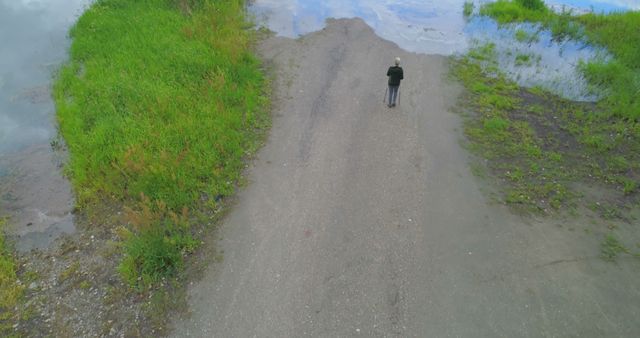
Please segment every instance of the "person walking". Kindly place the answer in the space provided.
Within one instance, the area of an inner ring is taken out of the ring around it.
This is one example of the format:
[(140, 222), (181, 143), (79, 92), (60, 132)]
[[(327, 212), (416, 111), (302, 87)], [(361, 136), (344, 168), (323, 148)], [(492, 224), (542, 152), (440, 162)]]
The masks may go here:
[(400, 66), (400, 58), (396, 56), (395, 61), (395, 66), (391, 66), (387, 71), (387, 75), (389, 79), (388, 82), (388, 86), (389, 96), (388, 107), (396, 107), (396, 100), (398, 96), (399, 88), (400, 84), (403, 79), (403, 70)]

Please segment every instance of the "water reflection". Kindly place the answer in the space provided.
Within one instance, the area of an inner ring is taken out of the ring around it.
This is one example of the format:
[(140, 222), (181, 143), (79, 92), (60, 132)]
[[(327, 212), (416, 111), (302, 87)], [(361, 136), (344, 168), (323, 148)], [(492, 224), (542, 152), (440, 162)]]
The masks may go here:
[(55, 119), (55, 110), (50, 91), (53, 73), (66, 58), (69, 42), (67, 32), (89, 0), (0, 0), (0, 40), (1, 44), (0, 63), (0, 216), (10, 216), (9, 236), (18, 238), (16, 245), (19, 250), (47, 247), (58, 235), (74, 231), (72, 211), (73, 201), (69, 184), (60, 174), (61, 161), (48, 144), (56, 134)]
[[(477, 45), (490, 42), (495, 44), (501, 71), (505, 72), (508, 76), (522, 86), (527, 87), (539, 86), (552, 92), (557, 93), (566, 98), (579, 101), (595, 101), (598, 97), (597, 93), (591, 91), (578, 69), (578, 65), (582, 61), (597, 58), (608, 58), (606, 51), (596, 49), (579, 41), (567, 40), (557, 41), (549, 31), (543, 30), (540, 26), (526, 23), (516, 24), (500, 27), (494, 21), (484, 17), (476, 17), (469, 22), (465, 30), (467, 34)], [(522, 41), (518, 41), (515, 36), (518, 31), (525, 32), (528, 37)]]
[(250, 7), (259, 21), (282, 36), (295, 37), (321, 29), (326, 18), (346, 18), (359, 17), (366, 21), (381, 37), (396, 42), (401, 48), (422, 53), (450, 54), (464, 50), (468, 45), (463, 33), (465, 22), (462, 14), (463, 0), (405, 0), (401, 1), (379, 0), (332, 0), (328, 1), (294, 0), (258, 0)]
[[(323, 28), (326, 17), (342, 18), (359, 17), (365, 20), (382, 38), (396, 42), (401, 48), (415, 52), (448, 55), (466, 52), (476, 41), (496, 43), (502, 69), (522, 86), (540, 86), (570, 99), (581, 100), (592, 100), (597, 97), (588, 91), (587, 85), (576, 68), (580, 61), (602, 56), (602, 52), (575, 41), (554, 41), (548, 32), (538, 32), (536, 41), (517, 42), (513, 34), (518, 28), (534, 34), (539, 28), (533, 25), (512, 25), (500, 28), (489, 19), (476, 17), (466, 21), (461, 13), (465, 0), (346, 0), (317, 1), (309, 0), (256, 0), (251, 9), (260, 23), (283, 36), (295, 37)], [(634, 9), (640, 9), (640, 0), (548, 0), (548, 4), (559, 11), (563, 8), (579, 12), (589, 11), (606, 12)], [(518, 64), (515, 59), (518, 55), (529, 55), (535, 62)], [(491, 1), (475, 0), (476, 10), (483, 3)]]
[(83, 0), (0, 0), (0, 39), (3, 51), (0, 55), (0, 155), (18, 151), (31, 145), (48, 141), (55, 133), (54, 122), (54, 109), (49, 90), (52, 73), (65, 58), (69, 43), (66, 37), (69, 28), (87, 1)]

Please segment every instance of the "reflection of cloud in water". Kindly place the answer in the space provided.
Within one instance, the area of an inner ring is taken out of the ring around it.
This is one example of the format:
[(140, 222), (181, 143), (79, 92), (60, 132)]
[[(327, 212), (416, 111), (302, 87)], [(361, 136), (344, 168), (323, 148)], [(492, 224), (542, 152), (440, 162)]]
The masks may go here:
[[(449, 55), (467, 51), (470, 40), (479, 39), (495, 42), (500, 50), (505, 53), (501, 58), (501, 66), (522, 85), (527, 86), (539, 85), (558, 92), (568, 98), (585, 100), (594, 98), (587, 93), (586, 84), (576, 69), (579, 60), (589, 60), (596, 52), (580, 43), (572, 42), (556, 43), (551, 41), (549, 33), (540, 33), (540, 42), (528, 44), (517, 43), (513, 36), (513, 30), (498, 28), (491, 20), (474, 18), (468, 22), (463, 19), (462, 11), (465, 0), (336, 0), (323, 1), (303, 0), (256, 0), (252, 8), (253, 13), (257, 13), (258, 21), (283, 36), (294, 37), (322, 29), (326, 18), (341, 18), (360, 17), (375, 30), (378, 35), (385, 39), (393, 41), (404, 49), (415, 52)], [(575, 8), (589, 9), (592, 5), (595, 11), (608, 11), (635, 8), (640, 8), (640, 0), (548, 0), (549, 5), (565, 5)], [(532, 54), (540, 57), (540, 61), (532, 65), (518, 66), (506, 55), (509, 49), (512, 59), (519, 53)], [(479, 3), (491, 2), (482, 0), (475, 0), (477, 10)], [(528, 29), (534, 28), (529, 24)]]
[[(539, 26), (530, 24), (524, 24), (508, 25), (500, 29), (495, 22), (487, 18), (473, 18), (467, 27), (466, 32), (473, 39), (480, 41), (480, 43), (489, 42), (495, 43), (500, 69), (521, 85), (527, 87), (540, 86), (570, 99), (586, 101), (595, 99), (594, 95), (590, 94), (586, 83), (577, 68), (581, 60), (589, 60), (600, 55), (607, 56), (602, 52), (588, 46), (583, 43), (570, 40), (564, 41), (554, 41), (550, 32), (540, 30)], [(521, 29), (537, 37), (533, 41), (517, 42), (514, 36), (515, 31)], [(532, 60), (519, 65), (515, 63), (517, 55), (528, 55)]]
[[(304, 0), (256, 0), (250, 9), (256, 14), (260, 22), (282, 36), (295, 37), (321, 29), (326, 18), (343, 18), (360, 17), (376, 31), (382, 38), (396, 42), (399, 46), (410, 51), (448, 55), (466, 50), (468, 46), (468, 40), (464, 35), (465, 21), (462, 15), (464, 0), (332, 0), (326, 1)], [(605, 11), (629, 9), (640, 9), (640, 0), (550, 0), (546, 2), (552, 5), (565, 5), (577, 8), (588, 9), (593, 6), (595, 11)], [(475, 0), (476, 5), (491, 1)]]
[(325, 19), (330, 18), (343, 18), (360, 17), (375, 30), (377, 34), (384, 38), (396, 42), (404, 49), (425, 53), (448, 54), (464, 50), (467, 45), (466, 38), (461, 34), (464, 27), (464, 20), (461, 13), (464, 0), (420, 0), (393, 1), (385, 0), (333, 0), (320, 2), (316, 1), (303, 1), (287, 0), (283, 1), (263, 0), (257, 0), (251, 10), (257, 15), (259, 22), (263, 22), (271, 29), (284, 36), (295, 37), (321, 29), (324, 25)]
[(55, 133), (53, 104), (47, 89), (50, 85), (52, 72), (65, 58), (69, 42), (66, 37), (68, 30), (89, 0), (0, 0), (0, 38), (2, 51), (0, 55), (0, 156), (12, 151), (19, 150), (33, 144), (45, 142)]

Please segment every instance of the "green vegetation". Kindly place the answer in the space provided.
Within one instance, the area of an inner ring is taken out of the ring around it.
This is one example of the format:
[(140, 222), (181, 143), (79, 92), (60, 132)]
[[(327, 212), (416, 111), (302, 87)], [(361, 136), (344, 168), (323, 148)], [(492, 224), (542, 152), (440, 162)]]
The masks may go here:
[(532, 58), (530, 54), (517, 54), (515, 58), (515, 65), (519, 66), (524, 65), (530, 65), (532, 61)]
[(516, 2), (524, 8), (531, 10), (538, 10), (536, 11), (544, 10), (546, 6), (542, 0), (516, 0)]
[(611, 233), (608, 233), (601, 244), (601, 252), (602, 256), (605, 260), (614, 261), (621, 254), (625, 254), (630, 255), (636, 257), (640, 257), (640, 253), (634, 253), (628, 248), (624, 245)]
[[(567, 11), (556, 13), (550, 10), (540, 1), (516, 1), (501, 0), (484, 5), (480, 10), (481, 14), (492, 17), (502, 24), (527, 21), (540, 24), (551, 31), (556, 38), (566, 38), (581, 39), (594, 45), (606, 48), (613, 56), (613, 60), (598, 60), (582, 64), (581, 69), (592, 87), (605, 93), (605, 97), (602, 101), (601, 109), (606, 118), (612, 116), (631, 120), (638, 124), (640, 120), (640, 57), (640, 12), (630, 12), (606, 14), (596, 14), (592, 13), (576, 16)], [(538, 2), (542, 5), (528, 5), (529, 2)], [(516, 38), (520, 41), (517, 31)]]
[(16, 271), (17, 269), (15, 259), (7, 247), (7, 245), (3, 230), (6, 223), (6, 219), (0, 218), (0, 335), (10, 334), (12, 331), (12, 322), (16, 320), (15, 315), (17, 314), (14, 310), (23, 294), (24, 287), (18, 283)]
[[(638, 190), (640, 163), (638, 133), (638, 127), (611, 119), (603, 123), (599, 114), (599, 106), (595, 104), (574, 102), (562, 99), (539, 88), (526, 89), (520, 88), (499, 71), (494, 44), (486, 44), (470, 50), (467, 55), (454, 61), (454, 72), (468, 90), (462, 100), (469, 117), (466, 121), (465, 131), (470, 141), (470, 149), (483, 159), (491, 173), (497, 177), (503, 188), (505, 202), (521, 210), (549, 212), (566, 207), (570, 208), (595, 205), (594, 212), (607, 219), (628, 219), (624, 211), (636, 205), (640, 198)], [(584, 183), (601, 186), (607, 193), (607, 197), (599, 195), (586, 195), (579, 187)]]
[[(528, 21), (541, 24), (542, 28), (550, 29), (556, 38), (579, 38), (598, 46), (607, 47), (613, 58), (585, 63), (580, 66), (590, 85), (605, 97), (595, 104), (566, 101), (539, 88), (520, 89), (499, 71), (493, 45), (489, 44), (472, 49), (466, 56), (456, 60), (455, 73), (469, 91), (464, 100), (471, 113), (466, 129), (473, 150), (487, 161), (488, 169), (504, 183), (504, 201), (515, 206), (523, 206), (529, 210), (551, 210), (563, 207), (588, 207), (603, 218), (630, 221), (629, 211), (640, 203), (640, 58), (640, 13), (590, 14), (574, 16), (569, 12), (556, 13), (541, 5), (541, 1), (500, 1), (482, 6), (480, 14), (493, 16), (501, 24)], [(515, 56), (516, 65), (529, 65), (536, 56), (521, 54)], [(530, 38), (525, 30), (516, 30), (515, 39), (524, 42)], [(601, 194), (592, 194), (586, 186), (597, 187)]]
[(474, 3), (470, 1), (466, 1), (464, 4), (463, 10), (463, 14), (465, 17), (469, 17), (473, 13), (474, 7)]
[(139, 283), (148, 285), (179, 270), (184, 254), (195, 247), (186, 210), (213, 209), (221, 198), (232, 193), (243, 166), (243, 158), (255, 151), (268, 124), (268, 84), (260, 68), (260, 62), (251, 52), (256, 37), (244, 15), (244, 0), (102, 0), (94, 3), (80, 18), (70, 34), (73, 39), (69, 63), (60, 71), (54, 90), (60, 128), (71, 153), (67, 169), (76, 193), (78, 207), (89, 214), (102, 205), (130, 206), (130, 213), (152, 218), (130, 223), (124, 235), (124, 259), (120, 268), (124, 278), (134, 285)]
[(518, 42), (538, 42), (539, 40), (537, 34), (531, 34), (526, 31), (527, 30), (521, 29), (517, 29), (514, 34), (515, 38)]
[(168, 209), (164, 203), (157, 201), (155, 206), (151, 206), (150, 201), (146, 200), (140, 203), (139, 211), (127, 208), (127, 219), (132, 226), (132, 230), (125, 228), (120, 229), (120, 237), (125, 239), (125, 249), (127, 255), (119, 268), (121, 275), (132, 285), (136, 285), (138, 278), (142, 278), (142, 285), (148, 285), (159, 280), (168, 275), (173, 275), (182, 268), (182, 258), (184, 254), (189, 252), (196, 248), (198, 242), (189, 234), (189, 223), (188, 208), (184, 208), (182, 214), (179, 215)]
[[(522, 1), (499, 0), (495, 2), (483, 5), (480, 9), (480, 14), (492, 17), (499, 23), (503, 24), (515, 22), (523, 22), (527, 21), (532, 22), (546, 22), (550, 12), (544, 5), (540, 8), (537, 6), (524, 6)], [(540, 1), (532, 1), (536, 3)]]
[(528, 108), (537, 106), (529, 104), (530, 96), (523, 97), (517, 85), (509, 80), (498, 70), (495, 58), (495, 45), (489, 44), (471, 50), (466, 57), (456, 60), (454, 68), (457, 76), (468, 89), (468, 95), (464, 98), (465, 104), (473, 115), (466, 123), (465, 131), (471, 142), (471, 149), (483, 158), (489, 160), (488, 164), (491, 171), (507, 183), (504, 197), (506, 202), (514, 206), (520, 206), (526, 210), (541, 210), (556, 209), (569, 203), (571, 194), (566, 183), (568, 173), (553, 163), (561, 163), (564, 156), (547, 146), (545, 140), (531, 124), (525, 117), (529, 115)]

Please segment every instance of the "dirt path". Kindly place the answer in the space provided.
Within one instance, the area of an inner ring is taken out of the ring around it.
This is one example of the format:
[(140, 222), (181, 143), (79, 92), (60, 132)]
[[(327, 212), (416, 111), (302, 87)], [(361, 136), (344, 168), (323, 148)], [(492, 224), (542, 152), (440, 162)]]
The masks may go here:
[[(239, 202), (223, 224), (219, 246), (225, 252), (223, 262), (211, 265), (202, 280), (189, 289), (190, 315), (174, 322), (174, 336), (220, 337), (367, 336), (476, 336), (640, 336), (640, 289), (637, 285), (640, 265), (637, 260), (624, 260), (616, 265), (598, 259), (598, 240), (585, 232), (583, 222), (524, 219), (491, 202), (481, 190), (480, 182), (470, 172), (465, 151), (460, 146), (460, 117), (448, 111), (459, 90), (446, 80), (447, 61), (444, 57), (410, 54), (379, 38), (359, 19), (330, 21), (326, 29), (297, 40), (270, 38), (261, 45), (261, 53), (278, 69), (277, 104), (271, 136), (250, 170), (250, 183), (239, 195)], [(406, 75), (401, 90), (401, 106), (391, 110), (382, 105), (386, 68), (396, 55), (402, 57)]]

